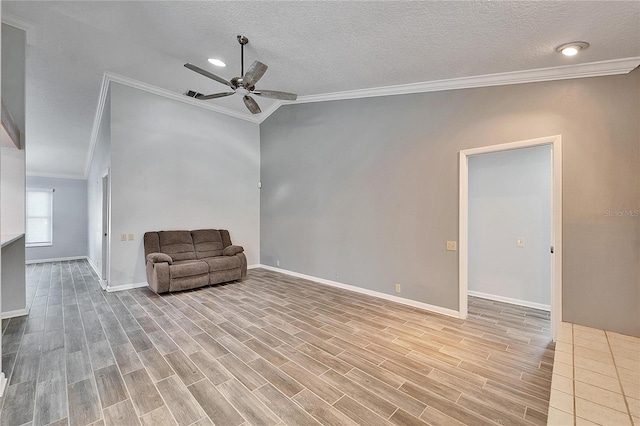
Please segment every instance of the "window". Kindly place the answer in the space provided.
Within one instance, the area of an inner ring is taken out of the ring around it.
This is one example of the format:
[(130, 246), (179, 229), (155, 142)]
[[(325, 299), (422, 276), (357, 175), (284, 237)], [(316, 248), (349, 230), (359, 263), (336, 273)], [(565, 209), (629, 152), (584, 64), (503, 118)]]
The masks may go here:
[(27, 189), (26, 212), (26, 246), (30, 247), (43, 246), (52, 246), (52, 217), (53, 189)]

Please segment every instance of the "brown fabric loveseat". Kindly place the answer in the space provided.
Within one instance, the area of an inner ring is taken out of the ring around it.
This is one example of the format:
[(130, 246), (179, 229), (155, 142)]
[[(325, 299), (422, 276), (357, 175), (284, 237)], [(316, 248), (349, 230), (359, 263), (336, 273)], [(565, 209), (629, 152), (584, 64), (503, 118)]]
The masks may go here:
[(146, 272), (148, 285), (155, 293), (161, 293), (191, 289), (204, 286), (237, 280), (246, 276), (247, 268), (247, 262), (243, 247), (232, 245), (228, 230), (203, 229), (190, 231), (170, 231), (148, 232), (144, 234), (144, 245), (146, 261)]

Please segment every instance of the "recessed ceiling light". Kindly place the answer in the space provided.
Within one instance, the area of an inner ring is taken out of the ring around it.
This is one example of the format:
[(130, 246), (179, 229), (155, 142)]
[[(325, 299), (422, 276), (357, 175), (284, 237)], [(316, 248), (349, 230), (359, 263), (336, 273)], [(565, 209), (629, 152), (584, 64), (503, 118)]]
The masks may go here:
[(580, 41), (568, 43), (558, 46), (556, 49), (557, 52), (561, 53), (566, 56), (574, 56), (580, 52), (581, 50), (585, 50), (589, 47), (589, 43)]
[(208, 61), (209, 62), (214, 65), (220, 67), (226, 67), (226, 64), (222, 61), (220, 59), (214, 58), (209, 58)]

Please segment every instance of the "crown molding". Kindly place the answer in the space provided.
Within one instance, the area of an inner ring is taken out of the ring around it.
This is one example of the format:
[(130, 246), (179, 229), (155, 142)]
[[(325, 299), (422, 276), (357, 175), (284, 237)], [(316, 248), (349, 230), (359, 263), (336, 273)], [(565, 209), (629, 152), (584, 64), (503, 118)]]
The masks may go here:
[(2, 23), (6, 24), (25, 31), (26, 35), (26, 41), (27, 45), (36, 46), (37, 44), (37, 33), (35, 25), (10, 14), (2, 13)]
[(198, 107), (257, 124), (261, 124), (282, 105), (309, 103), (363, 98), (475, 88), (519, 84), (592, 77), (626, 74), (640, 65), (640, 56), (580, 64), (492, 74), (381, 87), (302, 96), (295, 101), (277, 101), (273, 103), (259, 115), (251, 116), (210, 103), (205, 103), (168, 90), (126, 77), (108, 72), (104, 74), (90, 141), (90, 148), (85, 169), (84, 179), (87, 178), (94, 152), (103, 111), (110, 82), (114, 82)]
[(90, 169), (96, 145), (105, 105), (109, 91), (109, 87), (110, 81), (106, 72), (103, 77), (96, 110), (90, 137), (90, 144), (85, 165), (84, 178), (88, 179)]
[(80, 180), (84, 180), (88, 179), (85, 176), (69, 174), (47, 173), (27, 173), (26, 176), (29, 177), (47, 178), (54, 179), (61, 179)]
[(440, 91), (518, 84), (591, 77), (621, 74), (626, 74), (640, 65), (640, 57), (629, 58), (589, 63), (537, 69), (475, 76), (424, 82), (375, 88), (354, 90), (316, 95), (300, 96), (297, 101), (290, 103), (305, 103), (360, 98)]
[[(353, 99), (430, 92), (529, 83), (611, 75), (626, 74), (640, 65), (640, 57), (626, 58), (588, 63), (536, 69), (440, 80), (356, 90), (345, 91), (314, 95), (301, 96), (295, 101), (279, 101), (277, 106), (284, 105)], [(278, 109), (272, 107), (261, 116), (261, 122)]]
[(259, 124), (262, 120), (213, 104), (204, 102), (146, 83), (116, 74), (108, 72), (104, 72), (103, 78), (91, 134), (90, 139), (90, 147), (87, 157), (85, 166), (84, 179), (88, 178), (90, 168), (93, 157), (107, 97), (111, 83), (117, 83), (170, 99), (209, 110), (229, 116), (254, 123)]
[(105, 72), (105, 77), (108, 79), (109, 83), (114, 82), (164, 97), (184, 103), (206, 109), (229, 116), (254, 123), (258, 124), (260, 120), (257, 118), (211, 103), (203, 102), (187, 96), (180, 94), (146, 83), (126, 77), (108, 72)]
[[(258, 124), (261, 124), (267, 118), (272, 114), (282, 105), (283, 105), (283, 102), (279, 100), (275, 100), (270, 106), (265, 109), (263, 109), (261, 113), (255, 116), (258, 118)], [(291, 103), (295, 103), (297, 102), (293, 102)]]

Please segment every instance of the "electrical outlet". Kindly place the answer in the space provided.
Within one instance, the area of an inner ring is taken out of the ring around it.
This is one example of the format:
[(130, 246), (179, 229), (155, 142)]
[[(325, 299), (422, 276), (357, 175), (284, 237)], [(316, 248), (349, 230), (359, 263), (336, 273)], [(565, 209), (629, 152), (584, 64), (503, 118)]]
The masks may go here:
[(134, 239), (134, 234), (128, 234), (128, 239), (129, 241), (133, 241)]
[(455, 241), (447, 241), (446, 244), (446, 249), (449, 251), (456, 251), (457, 249), (457, 242)]
[(120, 241), (126, 241), (126, 237), (127, 238), (126, 234), (120, 234)]
[(280, 262), (278, 259), (276, 262), (276, 266), (280, 266)]
[(524, 238), (517, 238), (517, 247), (524, 247), (525, 245), (525, 243)]
[(395, 292), (397, 293), (401, 293), (401, 285), (399, 284), (395, 284)]

